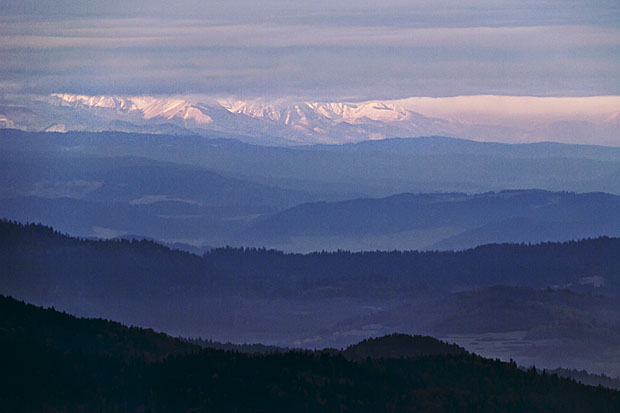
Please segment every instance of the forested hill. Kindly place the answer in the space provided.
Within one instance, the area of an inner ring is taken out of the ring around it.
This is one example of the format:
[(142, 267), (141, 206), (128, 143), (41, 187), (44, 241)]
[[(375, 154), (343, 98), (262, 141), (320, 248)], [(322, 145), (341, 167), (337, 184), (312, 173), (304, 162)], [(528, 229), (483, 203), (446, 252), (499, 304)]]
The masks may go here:
[(416, 335), (414, 336), (396, 333), (378, 338), (371, 338), (350, 346), (343, 351), (345, 357), (352, 360), (363, 360), (367, 358), (377, 359), (400, 358), (406, 358), (437, 355), (462, 355), (467, 354), (466, 350), (460, 346), (439, 341), (431, 337)]
[(620, 235), (620, 196), (602, 193), (585, 193), (553, 192), (531, 189), (527, 190), (509, 190), (476, 194), (452, 193), (431, 193), (423, 194), (403, 193), (383, 198), (364, 198), (335, 202), (319, 202), (305, 203), (250, 222), (240, 238), (250, 245), (279, 247), (288, 251), (303, 252), (321, 248), (334, 250), (337, 246), (357, 251), (367, 249), (394, 249), (413, 248), (428, 250), (460, 250), (490, 243), (562, 241), (591, 237)]
[[(620, 392), (600, 387), (590, 387), (553, 375), (542, 374), (533, 369), (522, 371), (513, 363), (504, 363), (457, 351), (443, 351), (452, 347), (428, 337), (389, 336), (361, 343), (362, 347), (400, 347), (404, 351), (409, 343), (423, 344), (433, 355), (418, 354), (407, 358), (368, 358), (360, 362), (350, 361), (338, 352), (288, 352), (266, 355), (249, 355), (210, 349), (190, 354), (179, 353), (162, 361), (139, 362), (146, 353), (138, 351), (130, 363), (121, 356), (139, 342), (143, 348), (152, 347), (161, 357), (170, 350), (160, 346), (161, 341), (178, 345), (177, 340), (145, 330), (129, 328), (102, 320), (76, 319), (53, 310), (44, 310), (2, 296), (0, 303), (4, 320), (0, 332), (0, 365), (3, 373), (0, 382), (0, 406), (8, 411), (191, 411), (204, 412), (223, 411), (579, 411), (617, 411), (620, 407)], [(84, 338), (97, 338), (99, 350), (92, 352), (83, 346)], [(45, 333), (38, 332), (37, 319), (47, 324)]]
[(333, 294), (354, 296), (385, 295), (395, 296), (430, 290), (449, 290), (497, 285), (510, 285), (540, 288), (555, 286), (565, 288), (599, 288), (600, 292), (615, 293), (620, 292), (620, 239), (603, 237), (563, 243), (521, 244), (493, 244), (459, 252), (434, 252), (400, 251), (351, 253), (345, 251), (304, 254), (288, 254), (273, 250), (232, 248), (215, 249), (200, 256), (170, 249), (150, 241), (96, 241), (71, 238), (40, 225), (25, 225), (8, 221), (0, 221), (0, 265), (2, 269), (0, 293), (9, 294), (25, 299), (34, 298), (42, 299), (67, 296), (101, 300), (122, 297), (134, 299), (199, 297), (227, 294), (240, 294), (282, 296)]
[(197, 352), (200, 347), (162, 333), (158, 333), (150, 329), (123, 326), (119, 323), (100, 319), (79, 318), (51, 309), (45, 309), (0, 295), (0, 339), (28, 345), (38, 345), (63, 352), (68, 351), (112, 357), (130, 361), (140, 360), (148, 362), (159, 361), (168, 356)]

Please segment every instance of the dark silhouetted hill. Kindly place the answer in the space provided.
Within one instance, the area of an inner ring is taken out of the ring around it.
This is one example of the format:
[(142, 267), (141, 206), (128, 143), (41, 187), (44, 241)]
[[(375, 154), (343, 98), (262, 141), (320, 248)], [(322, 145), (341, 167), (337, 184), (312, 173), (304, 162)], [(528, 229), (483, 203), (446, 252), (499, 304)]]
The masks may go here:
[(467, 354), (465, 349), (454, 344), (449, 344), (428, 336), (398, 334), (396, 333), (377, 338), (371, 338), (350, 346), (343, 351), (343, 355), (347, 358), (353, 360), (363, 360), (367, 358), (376, 359), (401, 358), (408, 358), (426, 356), (451, 355), (462, 355)]
[(0, 337), (4, 340), (9, 340), (30, 345), (36, 345), (62, 352), (67, 351), (118, 358), (128, 361), (140, 360), (149, 362), (160, 361), (169, 356), (197, 352), (200, 347), (152, 330), (134, 327), (125, 327), (119, 323), (100, 319), (80, 318), (50, 309), (46, 309), (15, 300), (9, 297), (0, 296)]
[(563, 368), (559, 368), (547, 371), (548, 374), (552, 374), (571, 379), (586, 385), (595, 386), (601, 386), (616, 390), (620, 390), (620, 379), (601, 374), (591, 374), (584, 370), (569, 369)]
[[(138, 358), (128, 362), (116, 352), (119, 347), (129, 348), (138, 340), (145, 343), (166, 340), (171, 343), (178, 343), (175, 339), (101, 320), (76, 319), (52, 310), (44, 310), (2, 296), (1, 301), (3, 308), (21, 316), (13, 317), (10, 329), (0, 328), (0, 363), (2, 370), (0, 381), (0, 405), (8, 411), (195, 411), (200, 412), (223, 411), (481, 411), (617, 411), (620, 407), (620, 392), (600, 387), (591, 387), (554, 375), (542, 374), (532, 368), (524, 372), (514, 363), (500, 362), (465, 353), (419, 356), (405, 359), (383, 358), (354, 362), (337, 353), (293, 351), (266, 355), (252, 355), (208, 349), (192, 354), (179, 354), (151, 363), (141, 362), (139, 358), (147, 353), (135, 353)], [(80, 347), (80, 338), (90, 335), (101, 338), (102, 351), (84, 352)], [(395, 340), (416, 342), (420, 338), (393, 336), (363, 343), (362, 347)], [(48, 326), (46, 335), (41, 335), (32, 320), (40, 319), (43, 313)], [(117, 334), (108, 339), (111, 325)], [(433, 339), (425, 338), (425, 349)]]
[(127, 297), (134, 299), (185, 297), (235, 294), (291, 296), (344, 295), (355, 296), (408, 295), (423, 291), (448, 291), (457, 287), (473, 288), (496, 285), (510, 285), (537, 288), (556, 286), (596, 290), (606, 292), (620, 291), (620, 262), (617, 258), (620, 251), (620, 239), (605, 237), (560, 243), (522, 244), (493, 244), (459, 252), (382, 251), (353, 253), (344, 251), (303, 254), (290, 254), (272, 250), (244, 248), (215, 248), (200, 256), (168, 248), (149, 240), (117, 240), (103, 241), (72, 238), (40, 225), (25, 225), (9, 221), (0, 221), (0, 263), (2, 267), (2, 292), (9, 294), (19, 293), (38, 298), (64, 297), (85, 297), (95, 299)]

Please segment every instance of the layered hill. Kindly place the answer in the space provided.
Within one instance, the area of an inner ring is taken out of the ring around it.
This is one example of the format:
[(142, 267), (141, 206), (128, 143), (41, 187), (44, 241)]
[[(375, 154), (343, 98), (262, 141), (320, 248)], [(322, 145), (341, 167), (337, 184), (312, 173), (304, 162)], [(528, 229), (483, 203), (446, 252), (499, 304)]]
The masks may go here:
[(441, 137), (394, 139), (342, 145), (320, 145), (286, 148), (251, 145), (232, 139), (223, 139), (221, 135), (191, 136), (120, 133), (30, 133), (14, 130), (0, 130), (0, 140), (4, 154), (20, 153), (24, 154), (53, 153), (78, 157), (95, 155), (109, 157), (132, 156), (205, 168), (214, 172), (277, 187), (314, 193), (321, 199), (351, 199), (355, 197), (381, 197), (407, 192), (464, 192), (471, 193), (502, 190), (535, 188), (556, 191), (563, 190), (581, 192), (597, 191), (620, 194), (620, 148), (546, 143), (515, 145), (484, 143)]
[(95, 241), (72, 238), (39, 225), (23, 225), (4, 221), (0, 226), (0, 293), (84, 316), (109, 318), (137, 326), (148, 326), (178, 335), (207, 337), (220, 342), (261, 342), (267, 345), (313, 348), (347, 346), (366, 337), (386, 334), (396, 331), (447, 338), (486, 356), (508, 358), (547, 368), (567, 367), (614, 375), (620, 374), (618, 349), (620, 345), (620, 279), (620, 241), (616, 238), (602, 238), (562, 243), (545, 243), (533, 245), (493, 244), (459, 252), (391, 252), (287, 254), (273, 250), (222, 248), (209, 250), (201, 256), (173, 250), (146, 240)]
[(262, 245), (297, 251), (310, 251), (324, 249), (368, 250), (379, 249), (462, 249), (490, 243), (559, 241), (607, 235), (620, 236), (620, 196), (599, 193), (582, 194), (528, 190), (513, 190), (470, 195), (459, 193), (435, 194), (404, 194), (378, 199), (359, 199), (336, 202), (323, 202), (303, 204), (255, 221), (243, 232), (241, 239), (251, 245)]
[[(533, 242), (618, 234), (612, 196), (593, 192), (620, 193), (620, 153), (617, 148), (552, 144), (512, 145), (482, 143), (439, 137), (387, 140), (345, 145), (321, 145), (291, 148), (256, 146), (229, 139), (186, 136), (110, 133), (29, 133), (13, 130), (1, 130), (0, 215), (23, 221), (45, 222), (73, 235), (103, 237), (129, 236), (153, 238), (168, 243), (192, 244), (196, 247), (231, 245), (271, 246), (290, 251), (350, 249), (354, 250), (443, 248), (464, 248), (491, 242)], [(579, 194), (549, 193), (559, 190), (573, 190)], [(522, 191), (526, 188), (539, 188), (545, 191)]]
[(0, 216), (23, 221), (46, 222), (66, 232), (85, 237), (102, 237), (133, 236), (155, 238), (163, 242), (192, 244), (198, 247), (225, 244), (230, 234), (243, 228), (247, 221), (266, 213), (273, 213), (298, 203), (316, 198), (302, 191), (284, 189), (249, 180), (223, 175), (202, 167), (157, 161), (141, 157), (115, 157), (36, 152), (7, 152), (0, 153)]

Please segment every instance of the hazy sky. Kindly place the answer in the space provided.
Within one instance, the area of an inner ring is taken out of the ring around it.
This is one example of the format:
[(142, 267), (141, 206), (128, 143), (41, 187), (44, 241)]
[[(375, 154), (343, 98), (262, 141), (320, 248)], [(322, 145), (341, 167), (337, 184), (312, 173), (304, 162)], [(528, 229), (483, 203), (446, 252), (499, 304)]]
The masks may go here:
[(63, 92), (89, 94), (195, 94), (280, 97), (285, 96), (318, 99), (355, 99), (486, 94), (555, 96), (620, 95), (620, 0), (574, 0), (382, 1), (178, 1), (0, 0), (0, 89), (2, 93), (17, 92), (40, 93)]

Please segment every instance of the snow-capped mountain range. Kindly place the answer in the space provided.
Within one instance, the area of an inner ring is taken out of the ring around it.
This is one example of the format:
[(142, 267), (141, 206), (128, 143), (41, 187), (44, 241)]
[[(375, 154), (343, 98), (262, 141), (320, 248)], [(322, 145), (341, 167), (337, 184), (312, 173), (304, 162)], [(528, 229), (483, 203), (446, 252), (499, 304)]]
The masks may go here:
[(393, 103), (375, 101), (358, 103), (324, 102), (278, 103), (224, 99), (215, 99), (204, 102), (187, 98), (169, 97), (162, 98), (150, 97), (89, 96), (62, 94), (54, 94), (42, 100), (54, 105), (91, 113), (110, 119), (127, 121), (138, 125), (146, 123), (151, 125), (167, 123), (191, 131), (212, 130), (250, 136), (260, 135), (282, 138), (292, 143), (336, 143), (401, 136), (450, 133), (449, 122), (424, 116), (405, 109)]
[(517, 142), (543, 140), (575, 141), (594, 136), (601, 138), (601, 143), (620, 144), (620, 130), (617, 113), (606, 116), (604, 120), (580, 119), (551, 117), (539, 119), (535, 122), (495, 123), (465, 119), (424, 115), (406, 106), (415, 106), (415, 100), (347, 102), (306, 102), (224, 99), (179, 96), (165, 97), (143, 96), (90, 96), (71, 94), (53, 94), (48, 96), (4, 97), (0, 100), (0, 127), (13, 128), (35, 131), (95, 131), (112, 130), (130, 132), (185, 134), (207, 134), (217, 132), (221, 136), (231, 136), (254, 143), (278, 144), (341, 143), (386, 138), (436, 135), (451, 136), (481, 140), (510, 141)]

